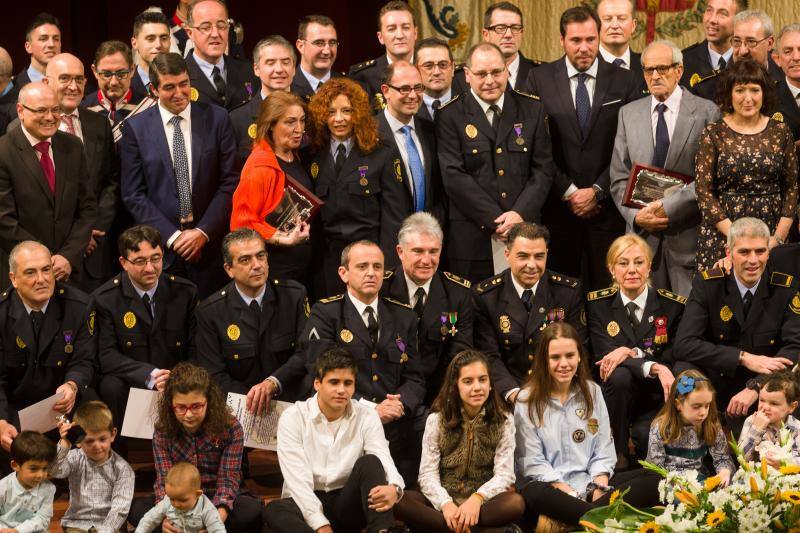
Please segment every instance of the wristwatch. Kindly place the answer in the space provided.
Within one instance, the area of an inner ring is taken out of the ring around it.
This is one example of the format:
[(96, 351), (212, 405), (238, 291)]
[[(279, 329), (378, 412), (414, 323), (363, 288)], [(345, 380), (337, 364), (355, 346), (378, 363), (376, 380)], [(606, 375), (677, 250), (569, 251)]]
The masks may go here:
[(604, 189), (600, 186), (596, 184), (592, 184), (592, 188), (594, 191), (594, 193), (596, 201), (600, 202), (604, 200), (605, 198), (605, 193)]
[(746, 389), (748, 389), (756, 392), (760, 392), (761, 386), (761, 384), (757, 378), (752, 378), (746, 381)]

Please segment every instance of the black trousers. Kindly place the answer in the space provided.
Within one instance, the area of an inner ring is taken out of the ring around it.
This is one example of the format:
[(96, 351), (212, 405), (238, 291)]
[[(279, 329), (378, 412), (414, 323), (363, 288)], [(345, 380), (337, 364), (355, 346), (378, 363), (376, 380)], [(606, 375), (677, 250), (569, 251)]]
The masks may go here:
[[(264, 507), (261, 501), (249, 495), (239, 494), (235, 499), (231, 510), (225, 523), (226, 531), (248, 533), (261, 533), (263, 528), (263, 515)], [(129, 511), (128, 520), (132, 525), (137, 526), (142, 518), (155, 504), (152, 496), (134, 498)], [(157, 528), (156, 532), (160, 533), (161, 529)]]
[(121, 428), (123, 423), (124, 416), (127, 405), (130, 387), (122, 378), (110, 375), (102, 375), (99, 380), (98, 389), (99, 395), (102, 401), (104, 401), (111, 411), (113, 418), (116, 427)]
[(628, 454), (628, 441), (631, 436), (636, 449), (636, 457), (644, 459), (647, 453), (650, 424), (664, 403), (662, 389), (658, 378), (645, 378), (640, 375), (633, 375), (640, 370), (621, 365), (616, 368), (605, 382), (600, 381), (604, 397), (608, 410), (611, 428), (617, 453)]
[[(583, 515), (594, 507), (607, 506), (612, 492), (605, 494), (595, 502), (588, 502), (572, 496), (554, 487), (550, 483), (538, 481), (530, 481), (520, 492), (525, 500), (526, 510), (526, 515), (535, 522), (540, 514), (567, 524), (576, 526)], [(631, 488), (625, 498), (626, 502), (637, 507), (650, 507), (658, 504), (658, 485), (661, 477), (653, 472), (640, 469), (616, 473), (609, 481), (610, 485), (622, 492), (627, 488)]]
[[(383, 529), (388, 529), (394, 527), (394, 516), (392, 511), (380, 512), (369, 509), (368, 496), (372, 488), (386, 484), (386, 475), (382, 464), (375, 455), (368, 454), (361, 457), (355, 462), (350, 476), (342, 489), (327, 492), (315, 491), (316, 496), (322, 502), (323, 510), (334, 531), (351, 532), (360, 531), (366, 527), (366, 532), (373, 533)], [(266, 524), (274, 533), (314, 533), (313, 529), (306, 523), (301, 511), (291, 497), (273, 501), (267, 505), (264, 515)]]
[(384, 425), (385, 436), (389, 443), (390, 452), (398, 471), (404, 479), (406, 488), (410, 489), (416, 485), (419, 471), (419, 466), (421, 459), (421, 449), (427, 415), (427, 409), (420, 405), (415, 412), (406, 414), (402, 419)]

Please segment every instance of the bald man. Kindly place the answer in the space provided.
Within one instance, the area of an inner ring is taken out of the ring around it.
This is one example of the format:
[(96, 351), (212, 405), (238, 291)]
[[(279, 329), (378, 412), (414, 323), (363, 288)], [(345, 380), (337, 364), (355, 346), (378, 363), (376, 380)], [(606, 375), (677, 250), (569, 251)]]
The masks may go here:
[(97, 205), (81, 141), (75, 136), (59, 131), (61, 109), (56, 91), (45, 82), (32, 82), (21, 88), (16, 109), (21, 126), (12, 129), (0, 139), (0, 287), (8, 286), (7, 255), (16, 244), (25, 240), (36, 240), (47, 246), (52, 253), (52, 265), (56, 280), (65, 281), (79, 277), (82, 259), (90, 239), (92, 226), (97, 215)]
[(0, 46), (0, 137), (4, 134), (7, 126), (16, 116), (15, 106), (18, 94), (18, 89), (12, 79), (13, 65), (11, 57), (5, 49)]

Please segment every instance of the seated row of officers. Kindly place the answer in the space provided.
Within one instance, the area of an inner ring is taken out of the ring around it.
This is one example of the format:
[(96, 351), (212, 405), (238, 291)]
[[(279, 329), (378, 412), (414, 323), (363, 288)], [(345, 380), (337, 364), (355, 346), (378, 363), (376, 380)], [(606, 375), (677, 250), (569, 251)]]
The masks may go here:
[[(422, 211), (405, 219), (398, 236), (399, 267), (385, 271), (383, 251), (371, 241), (352, 242), (343, 249), (339, 274), (347, 291), (309, 306), (305, 288), (297, 282), (271, 278), (265, 241), (252, 229), (238, 229), (223, 237), (222, 253), (230, 283), (198, 304), (196, 287), (185, 279), (162, 272), (163, 239), (156, 229), (138, 224), (124, 231), (119, 238), (121, 272), (89, 295), (55, 281), (50, 252), (36, 241), (23, 241), (10, 253), (11, 288), (0, 295), (0, 332), (3, 364), (0, 368), (0, 440), (6, 450), (19, 427), (17, 411), (53, 394), (63, 395), (55, 409), (69, 413), (76, 403), (101, 396), (119, 421), (123, 420), (129, 387), (161, 389), (175, 363), (191, 358), (208, 369), (224, 391), (246, 394), (250, 410), (261, 413), (271, 399), (296, 400), (311, 394), (310, 370), (319, 354), (334, 346), (345, 348), (358, 360), (356, 398), (376, 405), (399, 470), (409, 482), (415, 480), (426, 407), (440, 387), (444, 369), (455, 354), (472, 346), (488, 354), (499, 392), (511, 404), (530, 370), (540, 330), (553, 321), (566, 321), (576, 328), (593, 355), (597, 374), (606, 395), (618, 450), (624, 456), (631, 424), (636, 447), (644, 454), (649, 423), (678, 371), (694, 367), (706, 373), (717, 388), (720, 407), (726, 409), (735, 428), (756, 402), (759, 376), (797, 364), (800, 347), (800, 298), (796, 276), (767, 265), (769, 232), (761, 220), (744, 218), (734, 222), (729, 243), (730, 274), (718, 268), (696, 275), (690, 299), (648, 285), (652, 255), (645, 241), (632, 234), (617, 238), (606, 260), (616, 285), (584, 296), (580, 281), (547, 269), (549, 231), (541, 225), (524, 222), (512, 226), (505, 244), (509, 269), (472, 287), (468, 281), (438, 269), (443, 237), (435, 217)], [(790, 244), (778, 253), (789, 258), (797, 253)]]

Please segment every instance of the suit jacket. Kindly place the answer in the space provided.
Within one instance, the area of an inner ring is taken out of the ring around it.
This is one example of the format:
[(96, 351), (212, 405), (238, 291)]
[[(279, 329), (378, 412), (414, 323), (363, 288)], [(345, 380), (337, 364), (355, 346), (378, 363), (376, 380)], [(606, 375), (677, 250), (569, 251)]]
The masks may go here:
[(91, 231), (97, 216), (97, 204), (94, 185), (88, 166), (83, 144), (75, 136), (58, 131), (51, 139), (55, 172), (55, 194), (51, 193), (35, 151), (20, 127), (16, 127), (0, 139), (0, 248), (2, 252), (0, 277), (4, 286), (8, 285), (7, 255), (17, 243), (26, 240), (37, 240), (49, 248), (52, 253), (64, 256), (71, 263), (74, 277), (79, 277), (80, 268)]
[[(638, 97), (649, 94), (649, 92), (644, 77), (641, 60), (641, 54), (630, 50), (630, 62), (628, 70), (633, 76)], [(598, 54), (598, 59), (607, 62), (602, 54)]]
[(131, 103), (137, 104), (149, 94), (149, 90), (145, 85), (138, 71), (138, 69), (135, 65), (132, 75), (130, 88), (133, 94), (131, 101)]
[[(627, 104), (620, 110), (617, 130), (610, 170), (611, 194), (618, 210), (627, 223), (626, 231), (637, 233), (648, 241), (656, 257), (666, 253), (671, 258), (671, 262), (690, 269), (694, 268), (700, 216), (693, 182), (676, 193), (663, 199), (663, 206), (670, 220), (668, 229), (658, 234), (651, 234), (634, 224), (634, 219), (639, 210), (622, 206), (631, 168), (637, 163), (651, 165), (654, 154), (654, 136), (651, 117), (652, 97), (645, 97)], [(691, 176), (695, 174), (695, 154), (699, 145), (699, 139), (706, 125), (720, 119), (720, 110), (712, 102), (693, 95), (688, 90), (683, 89), (676, 123), (670, 144), (665, 165), (667, 169)], [(686, 287), (671, 287), (677, 292), (687, 295), (691, 285), (688, 279)]]
[(14, 78), (14, 83), (18, 90), (22, 88), (25, 85), (31, 82), (30, 78), (27, 71), (28, 65), (23, 70), (18, 73)]
[(211, 103), (232, 110), (246, 102), (257, 92), (261, 82), (255, 76), (251, 64), (235, 58), (225, 55), (224, 59), (226, 72), (226, 84), (225, 99), (220, 98), (215, 87), (200, 68), (195, 59), (193, 52), (185, 58), (192, 87), (198, 90), (199, 95), (198, 102), (207, 104)]
[[(720, 81), (719, 71), (713, 71), (695, 82), (694, 86), (686, 85), (691, 87), (691, 91), (698, 96), (718, 103), (717, 89)], [(785, 80), (785, 75), (779, 66), (770, 57), (768, 60), (767, 72), (776, 85), (782, 80)]]
[[(517, 75), (514, 86), (508, 83), (505, 91), (510, 91), (515, 90), (526, 93), (532, 93), (533, 91), (531, 84), (530, 76), (533, 69), (543, 64), (541, 61), (528, 59), (519, 51), (520, 61)], [(469, 91), (470, 87), (466, 80), (464, 69), (465, 65), (458, 65), (455, 70), (452, 85), (452, 95), (462, 94)]]
[(16, 105), (18, 97), (19, 89), (15, 81), (12, 81), (13, 85), (9, 91), (0, 97), (0, 136), (5, 135), (8, 124), (17, 118)]
[(780, 80), (776, 86), (777, 102), (776, 108), (783, 116), (784, 122), (791, 128), (795, 141), (800, 140), (800, 107), (798, 107), (798, 100), (793, 97), (785, 78)]
[[(299, 96), (308, 102), (315, 93), (308, 80), (301, 71), (299, 63), (296, 67), (295, 74), (291, 82), (290, 91), (291, 92)], [(331, 70), (331, 78), (342, 77), (341, 73)]]
[[(237, 146), (236, 170), (240, 173), (252, 150), (255, 137), (255, 132), (254, 128), (256, 124), (262, 100), (260, 90), (246, 103), (230, 111), (230, 118)], [(249, 135), (252, 131), (253, 135)]]

